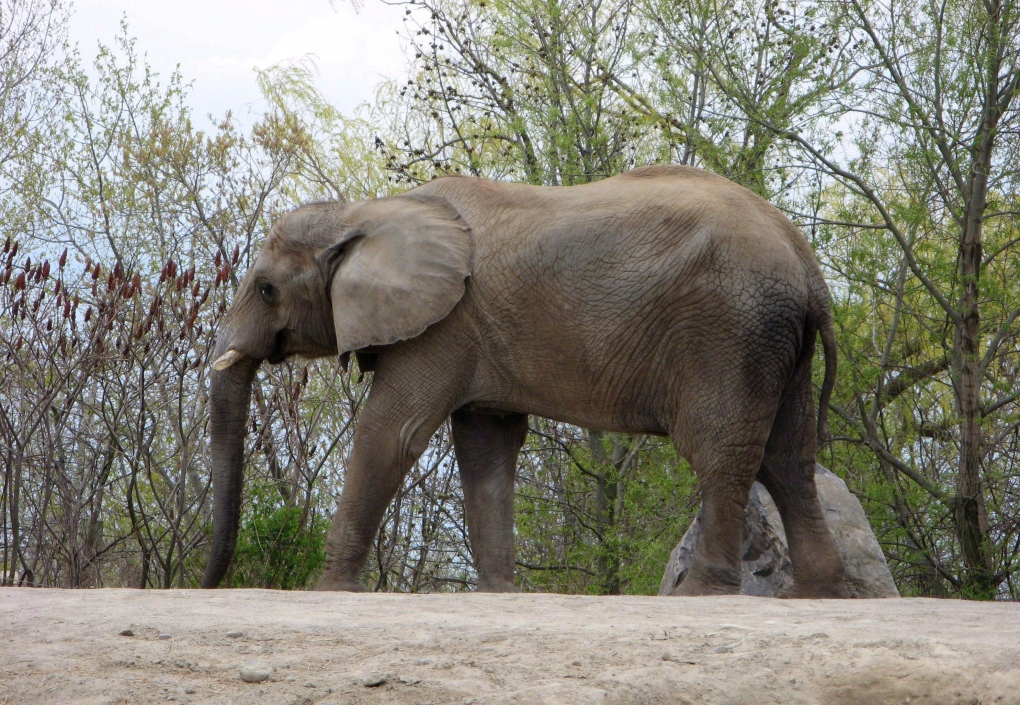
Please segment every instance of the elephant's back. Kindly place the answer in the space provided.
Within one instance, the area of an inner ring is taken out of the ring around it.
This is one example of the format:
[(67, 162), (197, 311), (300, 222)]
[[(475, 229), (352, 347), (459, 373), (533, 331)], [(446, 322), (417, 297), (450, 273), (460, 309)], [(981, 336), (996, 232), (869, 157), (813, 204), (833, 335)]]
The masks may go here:
[(587, 303), (631, 305), (636, 299), (657, 289), (684, 289), (684, 283), (713, 276), (726, 278), (747, 271), (771, 272), (778, 278), (801, 279), (805, 269), (818, 268), (810, 248), (800, 231), (773, 206), (751, 192), (723, 178), (701, 169), (671, 165), (641, 168), (593, 183), (568, 187), (543, 187), (460, 177), (441, 179), (421, 187), (448, 199), (472, 228), (476, 253), (473, 277), (478, 287), (494, 286), (493, 296), (506, 296), (515, 291), (526, 298), (541, 297), (583, 307)]
[(769, 246), (779, 230), (784, 232), (781, 240), (797, 249), (806, 243), (798, 230), (773, 206), (750, 191), (718, 175), (691, 166), (665, 165), (638, 168), (600, 181), (571, 186), (537, 186), (458, 176), (441, 178), (418, 188), (449, 200), (475, 232), (476, 246), (484, 259), (500, 255), (541, 255), (540, 259), (555, 263), (561, 250), (582, 249), (600, 257), (613, 250), (646, 259), (649, 246), (662, 257), (707, 233), (745, 237), (749, 247)]

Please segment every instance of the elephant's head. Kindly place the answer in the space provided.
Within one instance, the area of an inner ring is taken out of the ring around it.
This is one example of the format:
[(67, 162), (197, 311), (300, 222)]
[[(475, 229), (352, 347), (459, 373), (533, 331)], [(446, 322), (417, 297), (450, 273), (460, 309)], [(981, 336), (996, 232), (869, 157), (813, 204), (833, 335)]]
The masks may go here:
[(353, 204), (313, 204), (289, 213), (274, 226), (258, 258), (244, 278), (218, 331), (209, 402), (213, 487), (213, 540), (202, 587), (216, 587), (232, 559), (240, 519), (244, 437), (253, 378), (263, 359), (275, 364), (292, 355), (317, 357), (396, 343), (416, 336), (448, 314), (463, 295), (473, 259), (473, 235), (454, 208), (442, 198), (413, 194)]

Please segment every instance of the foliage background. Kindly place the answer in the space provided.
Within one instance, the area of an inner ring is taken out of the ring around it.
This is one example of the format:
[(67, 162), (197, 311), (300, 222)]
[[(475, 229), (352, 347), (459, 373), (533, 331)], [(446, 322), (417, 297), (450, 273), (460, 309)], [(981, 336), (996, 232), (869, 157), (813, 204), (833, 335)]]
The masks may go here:
[[(904, 595), (1018, 598), (1018, 314), (1020, 118), (1020, 7), (994, 0), (799, 2), (780, 0), (414, 0), (407, 3), (408, 83), (380, 86), (375, 101), (343, 115), (317, 92), (315, 66), (305, 58), (258, 74), (267, 108), (245, 127), (229, 113), (207, 123), (192, 116), (185, 76), (154, 74), (125, 27), (92, 57), (66, 45), (67, 7), (57, 0), (0, 0), (0, 415), (0, 581), (8, 585), (183, 587), (198, 585), (210, 533), (206, 400), (209, 354), (218, 321), (274, 218), (309, 200), (378, 198), (452, 172), (556, 186), (585, 183), (643, 164), (671, 162), (703, 166), (735, 180), (780, 206), (810, 237), (831, 285), (841, 357), (840, 376), (830, 412), (833, 437), (819, 455), (861, 498)], [(596, 593), (654, 593), (667, 557), (698, 509), (696, 480), (664, 439), (599, 433), (535, 418), (520, 462), (517, 501), (518, 579), (522, 589)], [(323, 567), (323, 534), (342, 485), (353, 424), (371, 379), (341, 374), (336, 360), (263, 366), (254, 390), (242, 531), (230, 585), (305, 588)], [(424, 591), (470, 589), (475, 579), (448, 428), (412, 469), (377, 538), (367, 581), (377, 590)]]

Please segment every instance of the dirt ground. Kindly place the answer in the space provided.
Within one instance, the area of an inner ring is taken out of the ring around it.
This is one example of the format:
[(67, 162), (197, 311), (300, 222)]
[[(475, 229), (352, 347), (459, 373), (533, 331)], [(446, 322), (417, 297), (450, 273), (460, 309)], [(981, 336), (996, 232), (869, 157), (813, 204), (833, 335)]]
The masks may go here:
[(743, 597), (683, 599), (679, 598), (461, 594), (419, 595), (282, 592), (251, 590), (181, 591), (2, 589), (0, 593), (0, 703), (227, 703), (283, 705), (347, 703), (569, 704), (606, 703), (751, 704), (1020, 704), (1020, 604), (901, 599), (862, 601), (801, 601)]

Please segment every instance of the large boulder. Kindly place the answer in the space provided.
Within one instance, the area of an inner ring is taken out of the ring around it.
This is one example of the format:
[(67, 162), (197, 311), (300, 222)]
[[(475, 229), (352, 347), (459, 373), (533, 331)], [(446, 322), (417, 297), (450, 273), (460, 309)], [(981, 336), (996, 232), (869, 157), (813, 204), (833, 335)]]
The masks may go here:
[[(860, 504), (839, 477), (820, 465), (816, 465), (815, 480), (819, 499), (836, 546), (845, 566), (848, 589), (854, 598), (899, 597), (898, 592), (882, 552)], [(745, 513), (741, 594), (760, 596), (787, 597), (793, 585), (793, 574), (785, 533), (777, 507), (763, 486), (755, 481)], [(701, 530), (700, 514), (672, 553), (660, 585), (659, 595), (668, 595), (686, 576)]]

